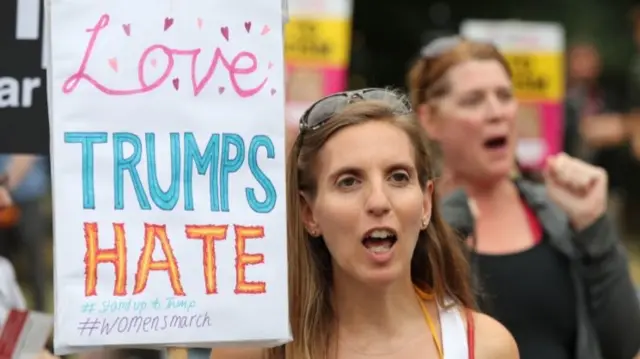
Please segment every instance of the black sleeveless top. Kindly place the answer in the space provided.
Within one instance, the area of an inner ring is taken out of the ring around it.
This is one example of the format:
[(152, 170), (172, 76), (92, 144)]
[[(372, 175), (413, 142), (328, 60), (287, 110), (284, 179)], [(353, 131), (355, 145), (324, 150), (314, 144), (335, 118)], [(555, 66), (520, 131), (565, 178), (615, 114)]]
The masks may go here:
[(479, 300), (480, 309), (500, 322), (512, 333), (518, 345), (521, 359), (575, 359), (577, 321), (576, 298), (569, 265), (569, 259), (558, 253), (545, 239), (526, 251), (504, 255), (495, 255), (473, 254), (472, 261), (479, 280), (481, 294)]

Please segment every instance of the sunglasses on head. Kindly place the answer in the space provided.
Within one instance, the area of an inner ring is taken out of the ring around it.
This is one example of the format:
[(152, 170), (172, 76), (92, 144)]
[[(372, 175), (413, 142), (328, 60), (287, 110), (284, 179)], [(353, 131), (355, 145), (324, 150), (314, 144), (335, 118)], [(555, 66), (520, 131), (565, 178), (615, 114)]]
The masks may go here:
[(449, 51), (453, 49), (461, 43), (467, 41), (471, 41), (475, 43), (480, 43), (488, 45), (495, 47), (493, 43), (489, 42), (474, 40), (467, 39), (460, 36), (456, 35), (454, 36), (447, 36), (434, 39), (421, 49), (420, 53), (422, 58), (427, 59), (432, 59), (440, 56)]
[(390, 99), (401, 102), (400, 107), (400, 114), (406, 114), (411, 112), (411, 105), (399, 95), (392, 91), (380, 88), (369, 88), (360, 90), (342, 92), (330, 95), (319, 100), (309, 107), (302, 116), (299, 124), (301, 133), (304, 131), (317, 129), (347, 106), (355, 102), (369, 100), (381, 100)]

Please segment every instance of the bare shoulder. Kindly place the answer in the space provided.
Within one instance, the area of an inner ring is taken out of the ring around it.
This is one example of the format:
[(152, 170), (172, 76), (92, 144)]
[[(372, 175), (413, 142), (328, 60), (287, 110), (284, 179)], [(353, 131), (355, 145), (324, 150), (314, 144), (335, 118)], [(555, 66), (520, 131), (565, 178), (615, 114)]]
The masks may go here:
[(477, 359), (519, 359), (519, 353), (517, 345), (512, 335), (500, 322), (485, 314), (474, 312), (473, 314), (475, 329), (474, 328), (475, 338), (475, 351)]
[(211, 354), (210, 359), (261, 359), (265, 358), (265, 351), (262, 349), (253, 348), (249, 349), (243, 348), (217, 348), (212, 350)]

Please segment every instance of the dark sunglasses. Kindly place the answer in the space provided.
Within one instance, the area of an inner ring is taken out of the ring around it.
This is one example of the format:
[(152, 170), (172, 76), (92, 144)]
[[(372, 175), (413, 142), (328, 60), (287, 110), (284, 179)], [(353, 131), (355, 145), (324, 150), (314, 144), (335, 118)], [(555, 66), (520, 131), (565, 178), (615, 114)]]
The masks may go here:
[(411, 112), (411, 104), (399, 95), (389, 90), (378, 88), (368, 88), (360, 90), (342, 92), (330, 95), (319, 100), (309, 107), (302, 116), (299, 124), (301, 133), (308, 130), (316, 130), (348, 105), (358, 101), (369, 100), (381, 100), (390, 99), (398, 101), (399, 114), (407, 114)]

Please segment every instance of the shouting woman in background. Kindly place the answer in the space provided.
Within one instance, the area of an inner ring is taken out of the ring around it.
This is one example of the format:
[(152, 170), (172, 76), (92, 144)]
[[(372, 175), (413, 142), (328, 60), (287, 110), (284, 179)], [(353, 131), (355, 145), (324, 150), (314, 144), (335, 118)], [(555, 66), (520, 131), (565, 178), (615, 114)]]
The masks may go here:
[(545, 184), (540, 185), (521, 179), (513, 180), (511, 175), (515, 162), (517, 101), (514, 97), (510, 69), (504, 57), (494, 46), (453, 37), (436, 39), (426, 47), (409, 75), (412, 102), (428, 135), (437, 145), (442, 157), (442, 178), (446, 193), (443, 210), (448, 221), (457, 229), (469, 235), (468, 243), (472, 250), (473, 270), (479, 279), (481, 309), (501, 322), (515, 336), (522, 359), (630, 359), (640, 351), (640, 309), (628, 271), (625, 253), (610, 221), (605, 217), (607, 198), (607, 176), (605, 171), (563, 154), (551, 157), (544, 172)]

